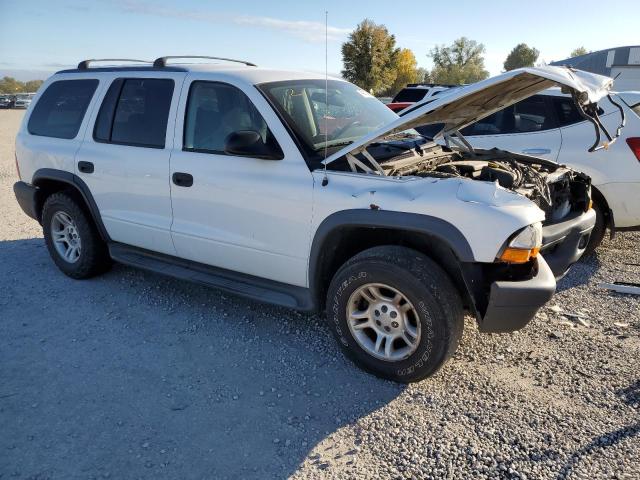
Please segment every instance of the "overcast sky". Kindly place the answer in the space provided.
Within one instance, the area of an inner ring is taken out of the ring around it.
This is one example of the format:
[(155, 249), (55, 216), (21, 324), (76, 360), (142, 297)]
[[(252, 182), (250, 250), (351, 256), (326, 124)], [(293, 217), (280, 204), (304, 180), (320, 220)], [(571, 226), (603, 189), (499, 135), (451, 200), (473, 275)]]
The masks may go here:
[(638, 28), (640, 16), (636, 1), (617, 0), (614, 4), (585, 0), (578, 2), (547, 1), (523, 2), (503, 1), (481, 2), (464, 1), (448, 2), (415, 1), (411, 2), (329, 0), (267, 1), (137, 0), (0, 0), (0, 76), (9, 73), (26, 79), (43, 77), (47, 72), (74, 65), (84, 58), (131, 58), (152, 59), (158, 56), (174, 54), (200, 54), (245, 59), (263, 66), (324, 72), (324, 11), (329, 11), (329, 72), (336, 74), (342, 69), (340, 47), (354, 27), (366, 17), (383, 24), (396, 36), (398, 46), (412, 48), (421, 67), (430, 68), (429, 50), (436, 44), (449, 44), (457, 37), (466, 36), (484, 44), (486, 65), (492, 75), (500, 72), (506, 55), (517, 43), (524, 42), (541, 50), (540, 60), (548, 62), (566, 58), (572, 49), (581, 45), (592, 51), (640, 43)]

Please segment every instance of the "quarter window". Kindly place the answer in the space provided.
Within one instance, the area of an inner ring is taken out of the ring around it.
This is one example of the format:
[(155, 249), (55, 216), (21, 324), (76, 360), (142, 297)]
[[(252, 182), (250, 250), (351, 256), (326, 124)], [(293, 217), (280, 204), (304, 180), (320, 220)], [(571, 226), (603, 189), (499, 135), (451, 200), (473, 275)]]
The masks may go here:
[(251, 130), (257, 132), (265, 144), (277, 145), (276, 141), (268, 127), (266, 122), (250, 100), (242, 91), (235, 87), (224, 83), (201, 81), (196, 81), (191, 84), (185, 117), (184, 138), (183, 137), (184, 150), (211, 153), (224, 154), (226, 138), (233, 132)]
[(81, 80), (64, 80), (53, 82), (42, 94), (30, 116), (27, 128), (30, 134), (42, 136), (66, 139), (72, 139), (76, 137), (89, 104), (98, 85), (98, 79), (83, 79)]
[(104, 98), (94, 129), (94, 140), (101, 142), (155, 148), (164, 148), (165, 144), (168, 118), (174, 87), (174, 81), (170, 79), (150, 79), (136, 78), (134, 79), (118, 79), (113, 82)]

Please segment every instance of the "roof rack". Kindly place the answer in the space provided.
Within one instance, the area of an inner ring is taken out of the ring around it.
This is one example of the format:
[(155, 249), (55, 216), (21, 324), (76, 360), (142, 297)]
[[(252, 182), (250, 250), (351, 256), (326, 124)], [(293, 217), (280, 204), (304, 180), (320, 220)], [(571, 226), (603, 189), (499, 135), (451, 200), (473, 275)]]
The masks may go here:
[(131, 59), (88, 59), (80, 62), (77, 67), (80, 70), (84, 70), (88, 69), (91, 63), (98, 62), (103, 62), (107, 61), (112, 62), (127, 62), (148, 63), (152, 63), (147, 60)]
[(153, 63), (153, 67), (165, 67), (167, 64), (167, 60), (172, 59), (178, 59), (182, 58), (189, 59), (199, 59), (220, 60), (238, 63), (244, 64), (248, 66), (257, 66), (256, 64), (246, 61), (227, 58), (207, 56), (189, 55), (184, 56), (180, 55), (178, 56), (166, 56), (157, 58)]

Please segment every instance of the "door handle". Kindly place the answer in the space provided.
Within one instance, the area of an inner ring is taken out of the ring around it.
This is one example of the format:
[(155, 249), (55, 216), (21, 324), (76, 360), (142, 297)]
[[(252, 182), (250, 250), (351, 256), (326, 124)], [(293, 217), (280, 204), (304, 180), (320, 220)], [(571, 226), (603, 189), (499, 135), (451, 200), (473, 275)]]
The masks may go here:
[(187, 173), (178, 172), (174, 172), (172, 176), (172, 180), (175, 185), (183, 187), (191, 187), (193, 184), (193, 176)]
[(94, 164), (91, 162), (83, 161), (79, 161), (78, 164), (78, 169), (80, 172), (89, 174), (94, 172)]
[(540, 155), (549, 154), (551, 153), (551, 149), (547, 148), (528, 148), (530, 149), (526, 149), (522, 150), (522, 153), (526, 154), (535, 155)]

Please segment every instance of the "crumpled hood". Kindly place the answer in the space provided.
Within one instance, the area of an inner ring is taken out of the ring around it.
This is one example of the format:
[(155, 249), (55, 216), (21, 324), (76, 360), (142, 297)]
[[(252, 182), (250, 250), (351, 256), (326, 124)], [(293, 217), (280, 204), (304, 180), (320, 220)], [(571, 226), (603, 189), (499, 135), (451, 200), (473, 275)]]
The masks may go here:
[(409, 112), (374, 132), (365, 136), (328, 157), (324, 162), (328, 164), (350, 153), (355, 154), (363, 148), (383, 137), (409, 129), (429, 124), (444, 123), (442, 134), (453, 133), (504, 108), (550, 87), (559, 86), (575, 94), (579, 102), (584, 105), (595, 103), (608, 94), (613, 84), (613, 79), (592, 73), (571, 69), (567, 67), (545, 66), (516, 69), (458, 89), (415, 105)]

